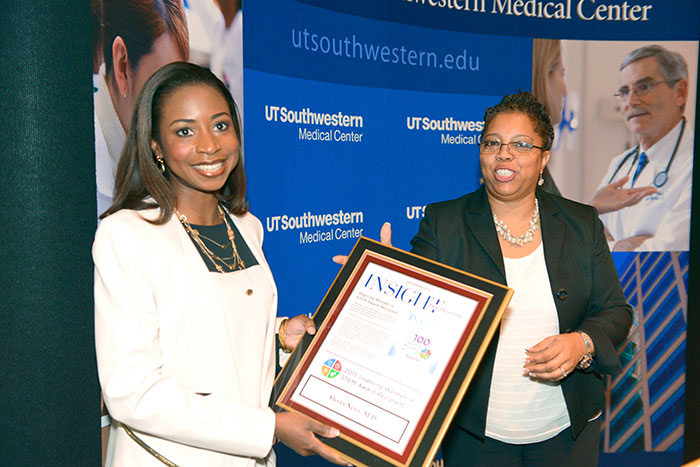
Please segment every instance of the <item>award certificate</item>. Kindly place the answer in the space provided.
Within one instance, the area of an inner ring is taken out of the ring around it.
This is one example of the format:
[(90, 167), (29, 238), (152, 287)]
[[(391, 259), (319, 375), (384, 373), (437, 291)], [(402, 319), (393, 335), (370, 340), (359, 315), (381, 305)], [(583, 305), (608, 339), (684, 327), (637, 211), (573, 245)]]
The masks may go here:
[(287, 410), (300, 412), (340, 430), (340, 437), (323, 441), (356, 464), (373, 465), (427, 465), (431, 461), (510, 299), (513, 291), (506, 287), (361, 237), (314, 317), (318, 332), (302, 340), (276, 382), (277, 406)]

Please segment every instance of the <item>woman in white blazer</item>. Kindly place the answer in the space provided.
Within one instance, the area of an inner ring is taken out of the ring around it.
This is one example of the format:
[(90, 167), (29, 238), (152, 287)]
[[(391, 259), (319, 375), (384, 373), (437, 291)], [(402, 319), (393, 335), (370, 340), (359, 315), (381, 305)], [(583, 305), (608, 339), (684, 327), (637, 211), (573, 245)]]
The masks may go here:
[(192, 466), (237, 466), (274, 465), (273, 441), (279, 439), (304, 456), (315, 453), (335, 463), (345, 463), (314, 435), (337, 436), (338, 431), (296, 413), (275, 414), (268, 406), (274, 375), (276, 334), (283, 349), (291, 349), (305, 331), (315, 332), (312, 321), (302, 315), (288, 320), (276, 319), (277, 297), (274, 280), (262, 252), (263, 225), (246, 208), (244, 163), (239, 157), (240, 134), (235, 104), (225, 86), (210, 72), (190, 63), (173, 63), (156, 72), (145, 85), (137, 102), (128, 140), (118, 167), (114, 205), (104, 213), (94, 242), (96, 347), (101, 390), (113, 420), (106, 465), (121, 466), (171, 465)]

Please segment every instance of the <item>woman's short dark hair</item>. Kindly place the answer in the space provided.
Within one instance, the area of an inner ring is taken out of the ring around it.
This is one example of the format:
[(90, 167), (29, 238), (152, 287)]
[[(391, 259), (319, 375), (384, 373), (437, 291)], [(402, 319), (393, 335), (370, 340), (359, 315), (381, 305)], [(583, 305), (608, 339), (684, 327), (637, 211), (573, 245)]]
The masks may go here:
[(492, 107), (487, 108), (484, 117), (484, 128), (481, 136), (485, 135), (492, 120), (498, 115), (502, 113), (521, 113), (527, 115), (531, 120), (537, 133), (544, 140), (542, 145), (545, 151), (551, 149), (554, 138), (554, 132), (550, 118), (544, 106), (529, 92), (520, 91), (520, 93), (504, 96), (500, 103)]
[(238, 139), (240, 156), (238, 162), (218, 194), (219, 201), (232, 213), (238, 215), (244, 214), (249, 209), (246, 197), (246, 182), (240, 135), (240, 127), (237, 107), (227, 87), (210, 71), (197, 65), (184, 62), (174, 62), (163, 67), (151, 76), (142, 89), (137, 100), (127, 141), (119, 160), (115, 182), (114, 204), (100, 217), (105, 217), (122, 209), (141, 210), (158, 206), (161, 210), (159, 218), (153, 223), (160, 224), (167, 222), (172, 215), (177, 201), (169, 179), (169, 172), (161, 173), (151, 146), (152, 138), (160, 144), (159, 125), (163, 106), (171, 95), (182, 87), (197, 85), (206, 85), (218, 91), (227, 102), (233, 123), (235, 134)]

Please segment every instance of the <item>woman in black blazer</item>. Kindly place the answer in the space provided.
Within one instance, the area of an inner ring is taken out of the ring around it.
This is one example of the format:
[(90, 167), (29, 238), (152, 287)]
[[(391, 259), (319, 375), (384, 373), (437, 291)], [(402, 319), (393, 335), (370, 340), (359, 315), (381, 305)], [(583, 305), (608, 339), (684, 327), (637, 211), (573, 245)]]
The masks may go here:
[[(625, 299), (596, 209), (541, 190), (543, 172), (549, 159), (554, 135), (550, 119), (543, 106), (528, 92), (504, 97), (501, 103), (486, 110), (480, 148), (480, 163), (484, 186), (460, 198), (428, 205), (418, 231), (411, 242), (414, 253), (514, 288), (514, 296), (441, 445), (446, 466), (594, 466), (598, 464), (601, 417), (604, 404), (603, 374), (615, 374), (622, 371), (616, 348), (625, 338), (632, 323), (632, 309)], [(391, 229), (388, 223), (381, 228), (381, 242), (391, 245)], [(337, 256), (334, 260), (343, 264), (345, 256)]]
[(616, 348), (625, 338), (632, 322), (632, 310), (626, 301), (595, 209), (539, 190), (554, 136), (550, 120), (542, 105), (528, 92), (505, 97), (498, 105), (487, 109), (479, 154), (484, 186), (458, 199), (428, 205), (416, 236), (411, 241), (414, 253), (515, 288), (515, 295), (449, 430), (442, 447), (446, 465), (597, 465), (601, 415), (604, 404), (603, 374), (619, 373), (621, 368)]

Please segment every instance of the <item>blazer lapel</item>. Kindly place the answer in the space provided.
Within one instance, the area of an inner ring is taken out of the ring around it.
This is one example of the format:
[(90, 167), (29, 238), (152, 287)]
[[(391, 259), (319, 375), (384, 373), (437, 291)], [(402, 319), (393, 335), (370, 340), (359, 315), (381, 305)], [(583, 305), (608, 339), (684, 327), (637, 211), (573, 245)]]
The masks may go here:
[(272, 286), (275, 296), (277, 293), (275, 282), (271, 271), (260, 246), (244, 221), (239, 217), (231, 214), (230, 216), (244, 240), (250, 249), (256, 259), (263, 269)]
[[(267, 341), (276, 341), (276, 330), (277, 296), (277, 291), (275, 282), (271, 271), (263, 253), (261, 242), (258, 242), (254, 235), (249, 229), (248, 223), (238, 216), (232, 215), (231, 218), (246, 243), (262, 268), (271, 286), (273, 294), (273, 301), (270, 311), (269, 322), (267, 332)], [(275, 352), (265, 353), (262, 364), (262, 368), (268, 368), (271, 364), (270, 359), (275, 359)], [(268, 375), (265, 371), (261, 371), (261, 388), (266, 388), (266, 379), (269, 377), (274, 377), (274, 375)], [(263, 405), (267, 403), (267, 398), (263, 398), (259, 401)]]
[(466, 207), (465, 217), (466, 225), (478, 243), (502, 275), (504, 283), (506, 278), (503, 258), (497, 234), (494, 226), (492, 213), (488, 201), (485, 188), (481, 187), (469, 201)]
[(558, 218), (559, 209), (546, 194), (542, 197), (542, 193), (538, 192), (538, 199), (540, 206), (540, 222), (542, 231), (543, 245), (545, 258), (550, 284), (555, 284), (565, 240), (567, 232), (567, 224)]

